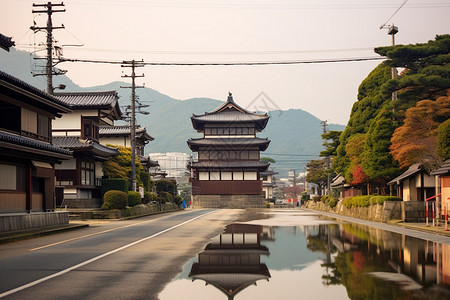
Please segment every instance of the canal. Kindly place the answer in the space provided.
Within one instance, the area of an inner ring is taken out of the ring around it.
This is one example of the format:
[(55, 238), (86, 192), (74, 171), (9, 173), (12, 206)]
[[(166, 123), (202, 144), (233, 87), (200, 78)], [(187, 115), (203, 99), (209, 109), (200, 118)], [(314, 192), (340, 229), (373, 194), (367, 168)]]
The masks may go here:
[(202, 252), (195, 255), (184, 265), (183, 270), (159, 295), (160, 300), (179, 299), (320, 299), (450, 299), (450, 244), (433, 242), (375, 228), (320, 216), (314, 213), (300, 210), (293, 211), (275, 211), (269, 214), (253, 214), (251, 218), (236, 222), (227, 226), (222, 234), (216, 237), (206, 246)]

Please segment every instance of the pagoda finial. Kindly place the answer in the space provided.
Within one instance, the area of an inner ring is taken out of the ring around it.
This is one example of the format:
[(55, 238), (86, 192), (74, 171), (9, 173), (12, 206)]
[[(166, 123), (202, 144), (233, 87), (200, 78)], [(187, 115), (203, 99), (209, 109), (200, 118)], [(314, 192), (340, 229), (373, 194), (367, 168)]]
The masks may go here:
[(227, 101), (230, 102), (234, 102), (232, 95), (232, 94), (230, 91), (228, 97)]

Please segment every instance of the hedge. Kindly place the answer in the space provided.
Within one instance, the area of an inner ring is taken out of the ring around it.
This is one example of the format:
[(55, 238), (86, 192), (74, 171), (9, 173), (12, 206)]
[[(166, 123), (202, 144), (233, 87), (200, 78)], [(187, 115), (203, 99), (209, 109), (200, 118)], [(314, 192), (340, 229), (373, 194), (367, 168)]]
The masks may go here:
[(358, 196), (347, 198), (343, 200), (343, 205), (349, 208), (353, 206), (356, 207), (367, 207), (371, 205), (376, 205), (374, 204), (382, 205), (386, 201), (403, 201), (403, 199), (399, 197), (393, 196), (376, 196), (366, 195), (364, 196)]
[(143, 197), (142, 202), (146, 204), (149, 203), (154, 202), (152, 201), (157, 201), (157, 197), (158, 198), (156, 194), (154, 193), (148, 192), (144, 192), (144, 199)]
[(112, 178), (108, 179), (102, 179), (102, 197), (104, 196), (106, 192), (112, 190), (116, 190), (121, 191), (127, 193), (128, 191), (128, 179), (124, 178)]
[(128, 192), (128, 206), (132, 207), (133, 206), (140, 204), (141, 204), (141, 196), (139, 192), (129, 191)]
[(125, 209), (127, 205), (128, 199), (128, 194), (124, 192), (116, 190), (110, 190), (105, 193), (103, 198), (103, 202), (102, 209)]

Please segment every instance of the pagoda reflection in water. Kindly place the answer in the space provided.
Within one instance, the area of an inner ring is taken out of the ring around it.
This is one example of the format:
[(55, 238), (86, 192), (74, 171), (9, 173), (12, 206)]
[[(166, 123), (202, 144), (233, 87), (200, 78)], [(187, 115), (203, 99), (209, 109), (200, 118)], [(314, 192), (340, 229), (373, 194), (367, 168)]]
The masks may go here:
[(189, 276), (193, 281), (199, 279), (203, 280), (207, 283), (215, 287), (225, 294), (229, 299), (233, 299), (240, 292), (251, 285), (255, 285), (258, 280), (264, 279), (268, 281), (271, 276), (266, 264), (261, 263), (261, 255), (269, 256), (269, 252), (268, 248), (260, 243), (262, 235), (264, 234), (262, 226), (252, 225), (232, 224), (226, 228), (225, 232), (217, 237), (210, 243), (206, 246), (204, 251), (198, 255), (198, 262), (193, 264)]

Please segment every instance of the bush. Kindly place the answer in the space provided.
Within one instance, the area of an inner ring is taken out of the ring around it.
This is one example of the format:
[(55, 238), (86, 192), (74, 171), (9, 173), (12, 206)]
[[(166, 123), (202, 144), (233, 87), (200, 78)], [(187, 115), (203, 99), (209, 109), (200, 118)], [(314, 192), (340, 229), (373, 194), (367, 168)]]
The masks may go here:
[(154, 201), (157, 201), (157, 197), (158, 198), (156, 194), (154, 193), (148, 192), (144, 192), (144, 199), (143, 197), (142, 202), (148, 204), (146, 203), (150, 203)]
[(174, 201), (177, 206), (178, 204), (178, 206), (182, 204), (183, 198), (181, 196), (177, 195), (177, 196), (173, 198), (173, 202)]
[(144, 189), (146, 192), (150, 192), (152, 187), (154, 183), (152, 179), (150, 178), (150, 174), (147, 172), (140, 172), (140, 177), (144, 187)]
[(115, 190), (110, 190), (105, 193), (103, 198), (103, 202), (102, 209), (125, 209), (127, 205), (128, 200), (128, 196), (126, 192)]
[(127, 193), (128, 191), (128, 179), (124, 178), (111, 178), (109, 179), (102, 179), (102, 197), (104, 196), (107, 191), (114, 190), (121, 191)]
[(404, 200), (400, 197), (394, 196), (372, 196), (369, 201), (371, 205), (377, 204), (382, 206), (385, 201), (402, 201)]
[(163, 179), (160, 180), (156, 181), (156, 190), (158, 194), (158, 195), (162, 192), (167, 192), (171, 194), (173, 198), (177, 193), (177, 187), (175, 183), (169, 180)]
[(353, 206), (356, 207), (368, 207), (368, 206), (376, 204), (381, 205), (386, 201), (403, 201), (403, 199), (399, 197), (393, 196), (382, 196), (374, 195), (376, 196), (371, 195), (367, 195), (363, 196), (357, 196), (349, 198), (344, 199), (342, 204), (349, 208)]
[(173, 197), (169, 192), (166, 192), (162, 191), (159, 193), (158, 200), (160, 203), (164, 203), (172, 201)]
[(319, 196), (313, 196), (312, 199), (315, 203), (316, 202), (320, 201), (321, 197)]
[(329, 202), (329, 206), (332, 208), (333, 208), (337, 205), (338, 201), (336, 198), (332, 197)]
[(128, 191), (128, 206), (132, 207), (133, 206), (137, 205), (141, 203), (141, 196), (139, 192)]

